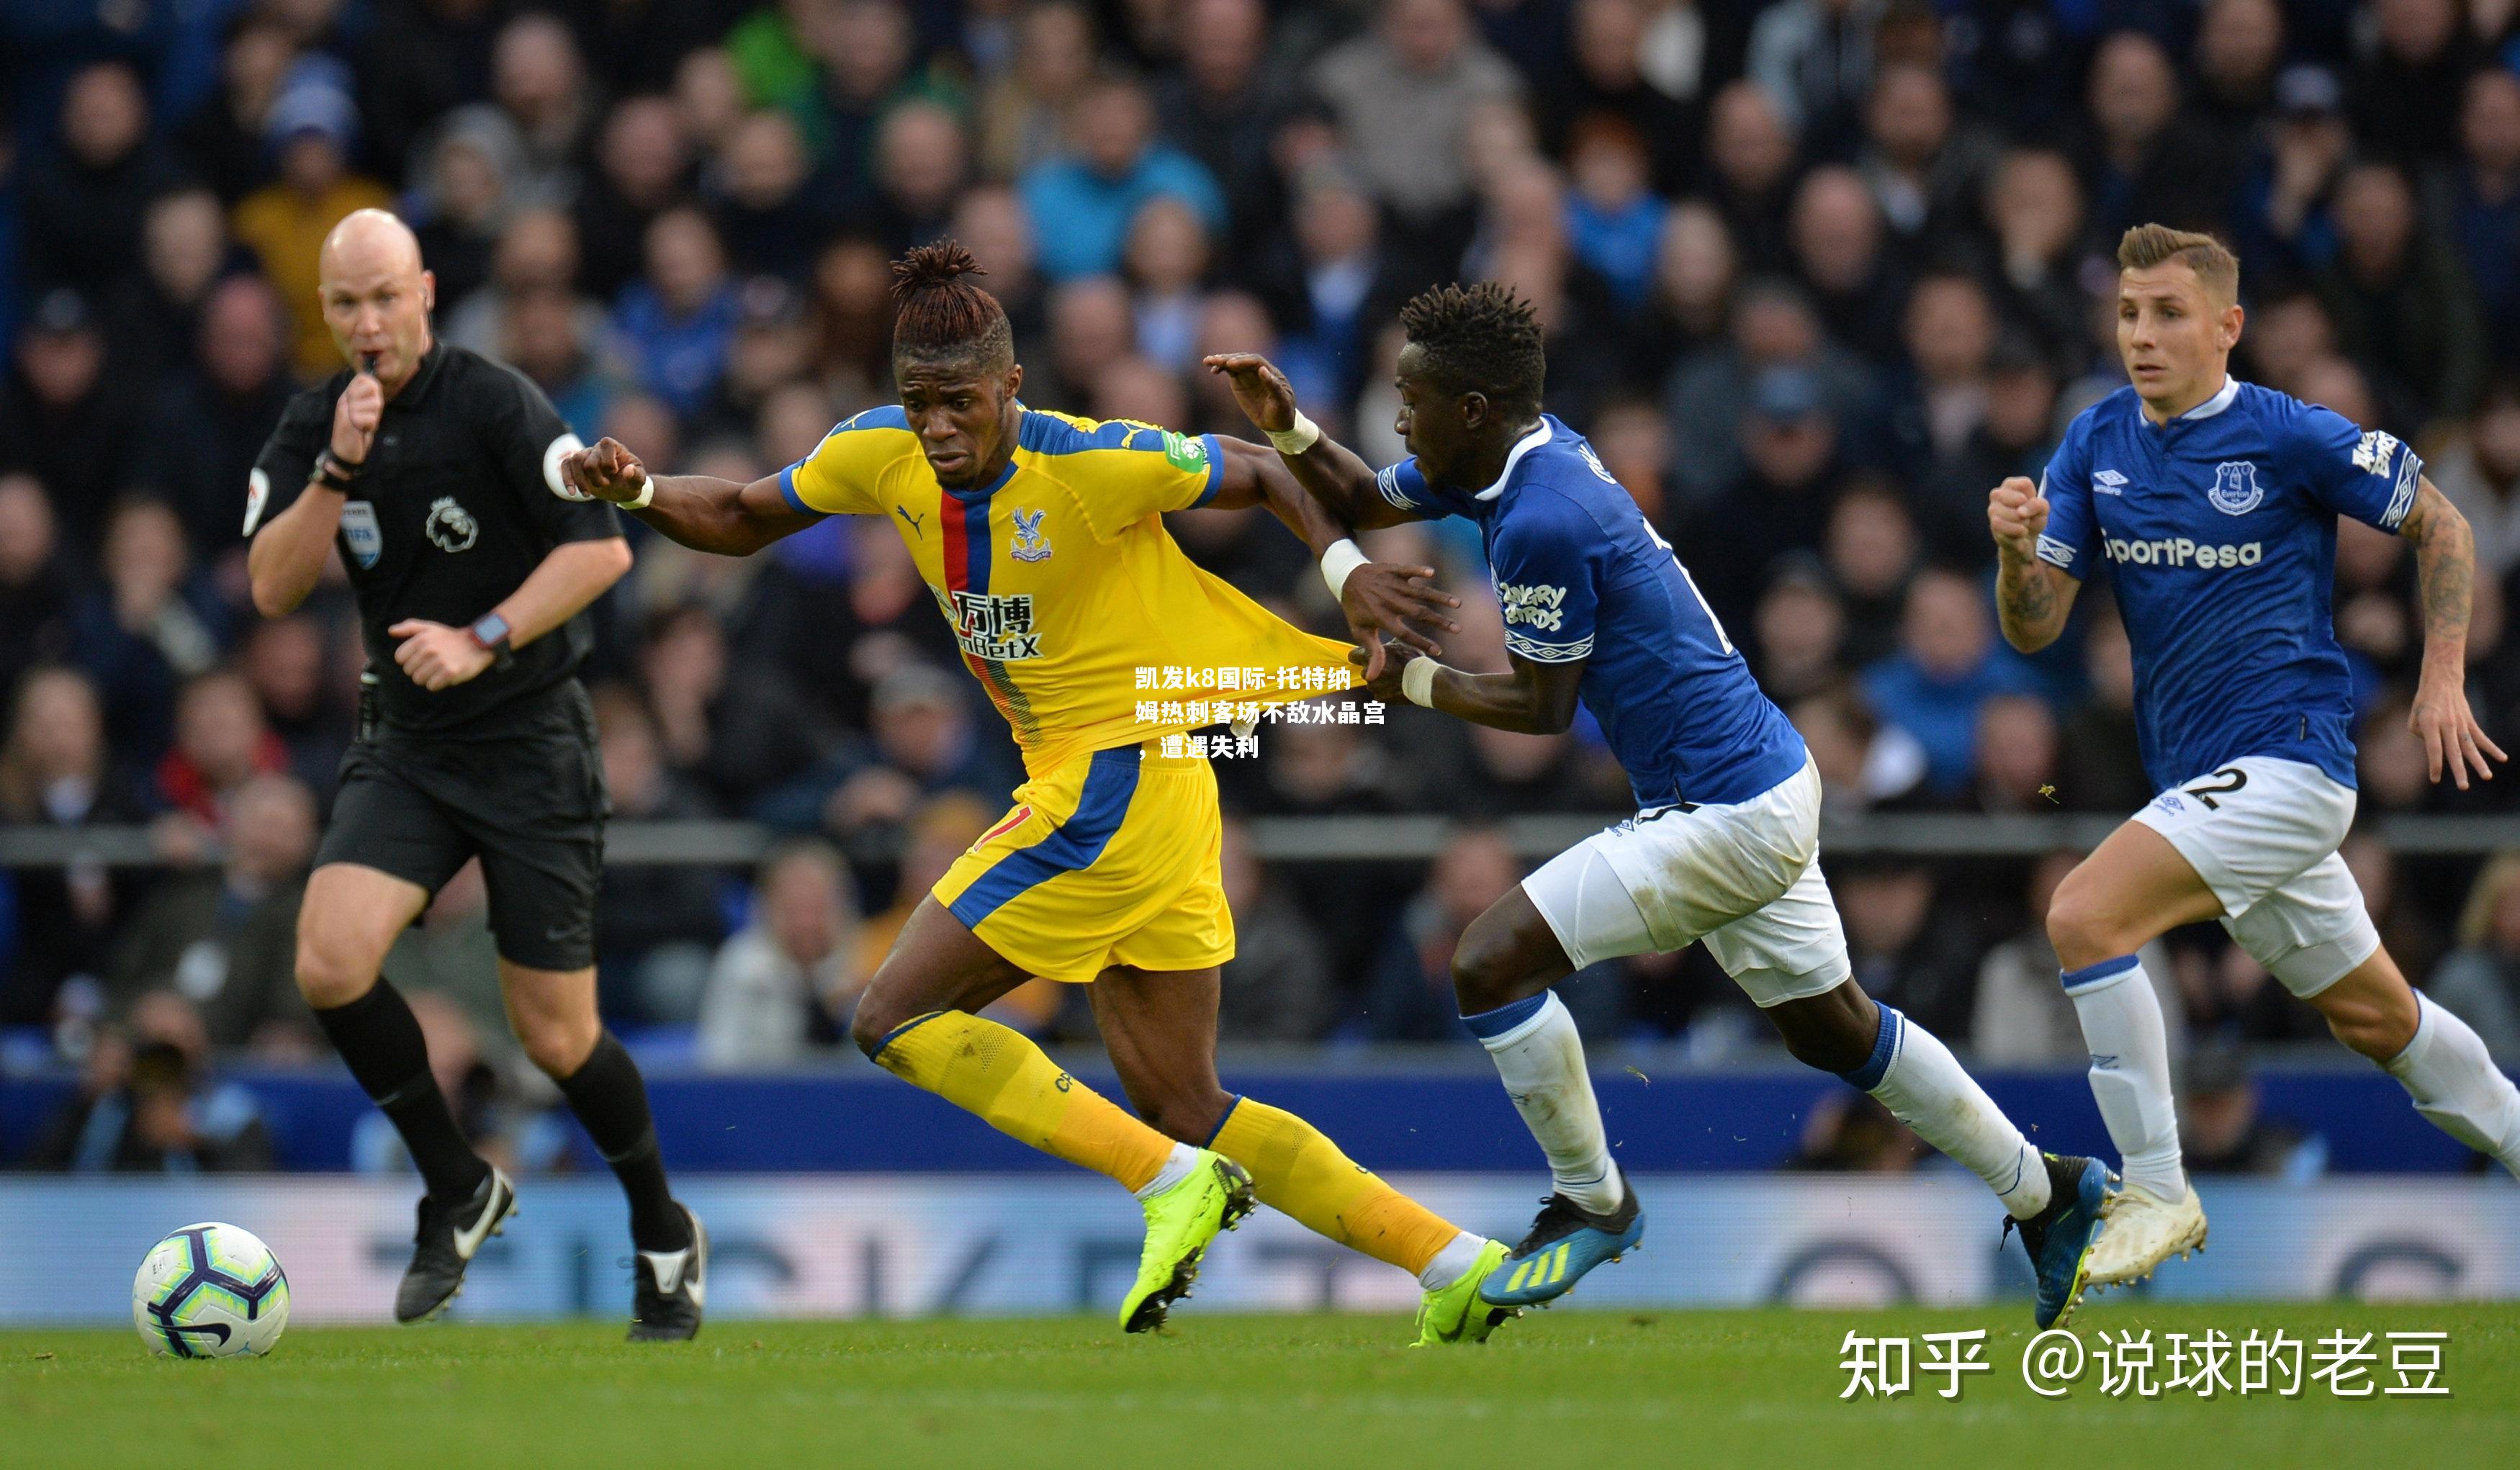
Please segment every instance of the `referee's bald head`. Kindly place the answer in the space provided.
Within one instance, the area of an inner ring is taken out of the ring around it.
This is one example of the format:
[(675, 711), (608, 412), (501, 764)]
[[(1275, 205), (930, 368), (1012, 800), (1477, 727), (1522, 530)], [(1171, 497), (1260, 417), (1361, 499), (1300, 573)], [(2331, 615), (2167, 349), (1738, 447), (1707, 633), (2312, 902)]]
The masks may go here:
[(327, 236), (318, 260), (321, 281), (378, 273), (418, 275), (423, 269), (421, 249), (415, 234), (399, 217), (382, 208), (360, 208), (343, 217)]
[(344, 216), (326, 237), (319, 258), (319, 296), (325, 320), (345, 359), (370, 366), (390, 391), (415, 372), (430, 341), (428, 315), (433, 305), (433, 279), (424, 266), (419, 243), (410, 228), (392, 212), (366, 207)]

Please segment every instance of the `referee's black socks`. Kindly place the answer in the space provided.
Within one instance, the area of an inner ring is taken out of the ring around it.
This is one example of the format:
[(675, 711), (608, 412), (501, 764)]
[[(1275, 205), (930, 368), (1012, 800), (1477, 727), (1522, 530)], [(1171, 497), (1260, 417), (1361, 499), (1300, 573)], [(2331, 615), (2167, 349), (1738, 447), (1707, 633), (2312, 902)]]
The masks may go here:
[(628, 1198), (632, 1238), (639, 1250), (678, 1251), (693, 1244), (687, 1218), (672, 1200), (641, 1074), (629, 1053), (607, 1028), (578, 1071), (557, 1082), (566, 1101), (619, 1180)]
[(365, 995), (341, 1006), (315, 1009), (313, 1015), (363, 1089), (396, 1128), (426, 1182), (428, 1193), (442, 1202), (459, 1203), (474, 1195), (490, 1169), (465, 1138), (430, 1069), (424, 1035), (410, 1006), (388, 980), (381, 977)]

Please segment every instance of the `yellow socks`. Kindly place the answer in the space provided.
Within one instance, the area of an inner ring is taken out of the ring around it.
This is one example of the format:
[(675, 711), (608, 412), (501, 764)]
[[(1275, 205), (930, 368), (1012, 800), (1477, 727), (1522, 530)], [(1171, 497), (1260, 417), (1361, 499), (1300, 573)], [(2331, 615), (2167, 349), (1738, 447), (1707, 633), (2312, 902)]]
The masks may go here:
[(1347, 1158), (1331, 1140), (1299, 1117), (1245, 1097), (1238, 1100), (1209, 1146), (1251, 1172), (1258, 1199), (1331, 1240), (1418, 1275), (1462, 1231)]
[(966, 1012), (947, 1009), (911, 1021), (895, 1032), (878, 1050), (875, 1059), (888, 1071), (975, 1114), (1001, 1132), (1049, 1154), (1105, 1175), (1134, 1191), (1156, 1179), (1175, 1143), (1058, 1068), (1037, 1046), (1012, 1029)]

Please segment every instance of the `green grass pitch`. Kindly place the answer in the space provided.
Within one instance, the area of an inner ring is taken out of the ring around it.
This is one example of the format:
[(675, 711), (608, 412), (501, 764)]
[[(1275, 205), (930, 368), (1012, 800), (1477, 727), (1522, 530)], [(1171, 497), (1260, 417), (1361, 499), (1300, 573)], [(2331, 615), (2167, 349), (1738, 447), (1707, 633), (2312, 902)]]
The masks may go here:
[[(382, 1329), (293, 1328), (269, 1359), (187, 1363), (151, 1358), (130, 1330), (13, 1330), (0, 1334), (0, 1463), (19, 1470), (58, 1466), (709, 1465), (1244, 1466), (1376, 1470), (1402, 1466), (2007, 1465), (2217, 1470), (2260, 1465), (2509, 1466), (2520, 1462), (2520, 1305), (2130, 1305), (2088, 1308), (2075, 1324), (2088, 1345), (2099, 1329), (2353, 1331), (2446, 1329), (2446, 1399), (2338, 1401), (2315, 1384), (2299, 1399), (2102, 1398), (2094, 1370), (2061, 1402), (2034, 1398), (2018, 1375), (2028, 1329), (2017, 1305), (1954, 1312), (1753, 1311), (1546, 1312), (1508, 1325), (1485, 1349), (1410, 1351), (1406, 1320), (1369, 1316), (1206, 1316), (1188, 1311), (1163, 1337), (1127, 1339), (1102, 1319), (714, 1323), (689, 1347), (631, 1349), (614, 1323)], [(1841, 1402), (1840, 1342), (1846, 1333), (1910, 1334), (1986, 1326), (1996, 1371), (1967, 1380), (1962, 1396)]]

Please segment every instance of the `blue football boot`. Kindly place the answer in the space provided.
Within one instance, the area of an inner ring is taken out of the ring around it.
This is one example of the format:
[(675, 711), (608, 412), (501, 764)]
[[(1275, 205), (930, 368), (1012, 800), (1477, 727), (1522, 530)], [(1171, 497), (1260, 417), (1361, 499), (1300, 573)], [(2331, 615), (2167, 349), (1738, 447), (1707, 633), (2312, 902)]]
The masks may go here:
[(2069, 1318), (2086, 1285), (2090, 1259), (2104, 1225), (2104, 1206), (2109, 1194), (2110, 1172), (2096, 1159), (2042, 1153), (2051, 1183), (2051, 1200), (2040, 1214), (2028, 1221), (2005, 1220), (2006, 1232), (2017, 1225), (2036, 1277), (2035, 1321), (2043, 1331)]
[(1479, 1299), (1495, 1306), (1520, 1308), (1546, 1303), (1567, 1292), (1593, 1269), (1638, 1246), (1643, 1232), (1643, 1217), (1633, 1190), (1623, 1179), (1621, 1204), (1607, 1216), (1591, 1213), (1558, 1192), (1547, 1197), (1532, 1228), (1480, 1286)]

